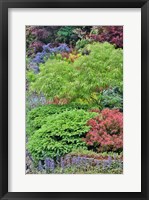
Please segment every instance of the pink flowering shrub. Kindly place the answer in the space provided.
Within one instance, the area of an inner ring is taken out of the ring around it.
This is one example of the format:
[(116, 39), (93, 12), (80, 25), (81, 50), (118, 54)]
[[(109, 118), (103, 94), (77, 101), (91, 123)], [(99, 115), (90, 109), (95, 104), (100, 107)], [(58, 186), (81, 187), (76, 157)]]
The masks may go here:
[(113, 151), (122, 150), (123, 146), (123, 114), (117, 110), (104, 109), (104, 110), (100, 111), (102, 112), (95, 110), (92, 111), (97, 112), (100, 114), (98, 116), (94, 118), (89, 120), (87, 124), (91, 127), (90, 131), (87, 133), (85, 138), (83, 139), (89, 147), (95, 149), (99, 152), (106, 151)]

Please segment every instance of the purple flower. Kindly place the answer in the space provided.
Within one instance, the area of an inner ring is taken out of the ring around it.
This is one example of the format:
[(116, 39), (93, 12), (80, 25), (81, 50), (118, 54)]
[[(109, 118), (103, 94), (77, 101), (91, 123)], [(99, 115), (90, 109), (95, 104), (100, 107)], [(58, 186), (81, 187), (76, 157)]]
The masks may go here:
[(112, 162), (112, 160), (111, 156), (108, 156), (108, 165), (110, 166)]
[(103, 163), (103, 169), (104, 169), (109, 166), (109, 161), (108, 160), (104, 160)]
[(78, 162), (76, 157), (73, 157), (72, 160), (72, 164), (74, 165), (78, 163), (76, 162)]
[(45, 161), (45, 169), (49, 169), (51, 165), (51, 159), (50, 158), (46, 158)]
[(94, 159), (94, 161), (96, 165), (96, 168), (97, 166), (99, 170), (100, 166), (100, 161), (96, 159), (95, 161)]
[(55, 168), (55, 164), (54, 160), (51, 160), (50, 169), (52, 172), (53, 172)]
[(38, 166), (38, 170), (41, 171), (43, 170), (43, 166), (41, 161), (39, 161)]
[(54, 171), (55, 167), (55, 163), (53, 159), (47, 158), (45, 160), (45, 169), (47, 170)]
[(82, 164), (86, 164), (88, 161), (86, 157), (82, 157), (81, 160)]
[(36, 63), (30, 63), (30, 68), (34, 71), (35, 75), (37, 73), (39, 73), (39, 65), (38, 67)]
[(80, 163), (81, 159), (80, 155), (79, 157), (78, 155), (78, 163)]
[(49, 43), (47, 44), (42, 46), (42, 50), (43, 48), (42, 52), (38, 52), (35, 56), (35, 58), (31, 61), (38, 64), (40, 63), (44, 63), (46, 59), (47, 60), (51, 54), (66, 52), (70, 52), (70, 48), (66, 45), (68, 44), (61, 44), (57, 47), (51, 47), (51, 43)]
[(33, 63), (37, 63), (37, 64), (46, 62), (44, 60), (45, 56), (47, 56), (45, 52), (43, 50), (42, 52), (38, 52), (35, 57), (32, 61)]

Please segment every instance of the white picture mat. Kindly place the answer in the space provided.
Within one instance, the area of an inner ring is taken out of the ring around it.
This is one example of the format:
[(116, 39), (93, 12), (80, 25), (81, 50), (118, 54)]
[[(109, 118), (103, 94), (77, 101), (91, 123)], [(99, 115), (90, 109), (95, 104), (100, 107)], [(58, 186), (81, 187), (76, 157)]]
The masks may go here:
[[(9, 178), (9, 192), (141, 192), (141, 9), (98, 9), (100, 8), (92, 9), (19, 9), (10, 8), (9, 11), (9, 91), (9, 153), (9, 168), (8, 172)], [(123, 174), (117, 175), (112, 174), (110, 175), (54, 175), (25, 175), (25, 44), (25, 25), (108, 25), (124, 25), (124, 70), (123, 74), (124, 80), (124, 170)]]

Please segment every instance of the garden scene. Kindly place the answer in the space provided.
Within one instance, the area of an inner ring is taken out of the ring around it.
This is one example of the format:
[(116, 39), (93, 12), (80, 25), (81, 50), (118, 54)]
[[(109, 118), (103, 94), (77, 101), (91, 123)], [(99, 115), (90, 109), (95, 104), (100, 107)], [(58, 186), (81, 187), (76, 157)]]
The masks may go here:
[(123, 174), (123, 26), (26, 26), (26, 174)]

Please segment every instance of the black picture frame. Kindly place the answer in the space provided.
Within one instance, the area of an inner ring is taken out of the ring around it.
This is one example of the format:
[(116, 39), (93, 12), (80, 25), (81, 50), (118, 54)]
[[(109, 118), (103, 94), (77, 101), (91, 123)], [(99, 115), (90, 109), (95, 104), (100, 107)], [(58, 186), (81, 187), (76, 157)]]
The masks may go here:
[[(149, 116), (149, 61), (148, 57), (149, 42), (149, 4), (148, 0), (0, 0), (0, 43), (0, 110), (0, 198), (4, 200), (5, 199), (18, 199), (23, 200), (28, 199), (73, 199), (71, 200), (80, 199), (106, 199), (104, 200), (113, 199), (119, 199), (128, 200), (132, 198), (137, 200), (141, 200), (149, 199), (149, 171), (148, 173), (149, 165), (149, 124), (148, 122)], [(89, 193), (80, 192), (82, 193), (76, 192), (62, 192), (57, 193), (49, 192), (37, 192), (39, 193), (31, 192), (8, 192), (8, 124), (8, 100), (9, 96), (8, 91), (8, 28), (8, 9), (11, 8), (99, 8), (141, 8), (141, 128), (141, 192), (106, 192), (108, 193), (100, 192)]]

